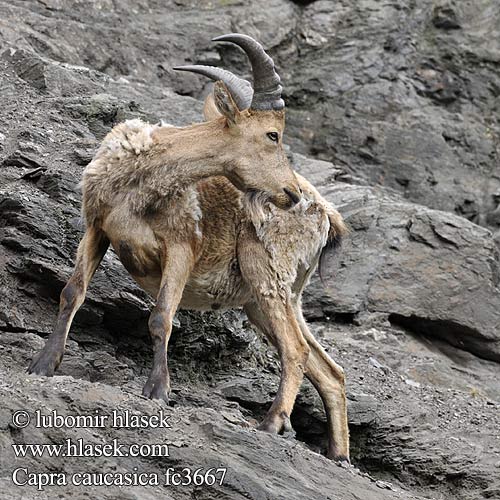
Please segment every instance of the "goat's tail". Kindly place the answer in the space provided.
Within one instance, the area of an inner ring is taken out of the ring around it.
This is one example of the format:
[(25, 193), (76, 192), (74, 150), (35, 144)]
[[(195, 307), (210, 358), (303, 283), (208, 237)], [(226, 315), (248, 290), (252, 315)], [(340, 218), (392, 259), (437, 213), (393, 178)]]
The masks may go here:
[(329, 208), (327, 212), (330, 224), (327, 241), (321, 252), (319, 259), (318, 270), (319, 276), (323, 286), (327, 287), (324, 274), (326, 263), (334, 255), (341, 245), (344, 237), (350, 232), (342, 217), (335, 209)]

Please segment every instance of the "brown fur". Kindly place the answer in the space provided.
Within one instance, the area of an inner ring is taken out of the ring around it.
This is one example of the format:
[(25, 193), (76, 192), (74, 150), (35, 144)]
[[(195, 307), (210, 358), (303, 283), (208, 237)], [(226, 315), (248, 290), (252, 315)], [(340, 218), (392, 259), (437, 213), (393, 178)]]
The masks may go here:
[(187, 187), (206, 177), (222, 175), (228, 178), (239, 190), (264, 192), (274, 204), (283, 208), (289, 208), (292, 203), (284, 188), (300, 197), (296, 179), (284, 152), (281, 141), (274, 143), (266, 134), (270, 132), (277, 132), (281, 138), (284, 126), (284, 111), (239, 111), (222, 83), (218, 81), (216, 105), (222, 115), (208, 122), (181, 128), (146, 124), (137, 119), (118, 124), (104, 139), (95, 157), (85, 170), (82, 178), (83, 198), (83, 212), (88, 225), (98, 224), (115, 207), (126, 207), (132, 213), (141, 216), (158, 212), (168, 207), (173, 209), (183, 195)]
[[(141, 287), (158, 299), (149, 321), (154, 350), (153, 368), (142, 393), (149, 397), (167, 400), (170, 386), (167, 362), (167, 347), (174, 315), (178, 307), (203, 310), (222, 307), (243, 307), (251, 321), (268, 336), (279, 352), (282, 368), (278, 393), (260, 428), (276, 433), (290, 428), (290, 415), (304, 374), (310, 379), (321, 395), (328, 419), (329, 457), (348, 460), (349, 445), (343, 369), (333, 362), (310, 333), (301, 311), (301, 295), (329, 239), (340, 239), (346, 229), (339, 214), (305, 179), (292, 173), (293, 189), (304, 192), (301, 201), (286, 212), (277, 206), (286, 202), (261, 185), (272, 185), (280, 176), (260, 178), (252, 163), (260, 166), (273, 147), (260, 134), (274, 124), (281, 135), (283, 116), (261, 112), (245, 117), (238, 115), (235, 122), (245, 119), (250, 130), (228, 129), (223, 117), (206, 124), (180, 129), (166, 126), (154, 128), (136, 121), (119, 125), (110, 133), (84, 175), (84, 213), (87, 219), (87, 229), (79, 247), (75, 270), (61, 296), (60, 311), (56, 327), (44, 348), (31, 363), (29, 372), (51, 376), (61, 361), (67, 336), (74, 314), (83, 301), (87, 287), (110, 242), (126, 267)], [(244, 138), (233, 143), (234, 148), (229, 155), (224, 134), (242, 134)], [(210, 137), (212, 148), (202, 154), (199, 131), (205, 137)], [(233, 154), (244, 155), (236, 167), (231, 166)], [(226, 101), (219, 111), (227, 113), (232, 102)], [(234, 186), (249, 191), (245, 195)], [(281, 155), (274, 150), (274, 160)]]

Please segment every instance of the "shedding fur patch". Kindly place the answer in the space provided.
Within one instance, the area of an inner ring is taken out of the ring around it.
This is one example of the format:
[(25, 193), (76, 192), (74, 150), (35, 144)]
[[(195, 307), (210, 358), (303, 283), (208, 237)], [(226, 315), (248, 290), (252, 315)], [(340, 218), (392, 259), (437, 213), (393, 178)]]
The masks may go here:
[(243, 207), (256, 231), (256, 235), (265, 247), (271, 258), (270, 262), (272, 278), (265, 286), (267, 290), (261, 290), (261, 293), (277, 293), (283, 296), (290, 291), (297, 278), (297, 270), (315, 268), (321, 249), (326, 245), (330, 228), (330, 220), (327, 213), (327, 207), (332, 208), (320, 195), (315, 192), (304, 191), (304, 195), (301, 201), (288, 211), (277, 208), (265, 194), (256, 192), (247, 193), (243, 198)]
[(197, 237), (201, 237), (199, 226), (201, 213), (195, 189), (188, 189), (177, 181), (175, 175), (167, 171), (162, 175), (158, 174), (158, 169), (164, 168), (158, 155), (153, 154), (156, 141), (155, 132), (162, 128), (169, 129), (174, 127), (162, 122), (152, 125), (139, 119), (132, 119), (119, 124), (108, 133), (91, 163), (86, 168), (82, 176), (83, 199), (82, 211), (89, 225), (96, 224), (103, 212), (124, 203), (128, 206), (132, 213), (137, 215), (152, 214), (164, 209), (168, 212), (168, 219), (172, 220), (170, 227), (181, 230), (191, 223)]
[(185, 232), (182, 234), (190, 234), (190, 228), (194, 228), (194, 234), (199, 241), (202, 237), (202, 233), (200, 229), (200, 223), (202, 219), (202, 212), (199, 201), (198, 192), (195, 187), (189, 187), (178, 199), (172, 202), (170, 207), (165, 212), (169, 219), (168, 223), (169, 227), (175, 230)]
[(103, 140), (93, 160), (85, 169), (82, 182), (85, 184), (86, 179), (106, 171), (116, 165), (118, 168), (118, 163), (130, 156), (130, 154), (138, 155), (149, 150), (153, 143), (152, 133), (160, 127), (146, 123), (139, 119), (132, 119), (119, 124), (113, 128)]
[(107, 146), (113, 149), (121, 148), (134, 153), (137, 155), (150, 149), (153, 143), (152, 134), (158, 127), (157, 125), (151, 125), (146, 123), (139, 119), (131, 119), (133, 120), (128, 120), (113, 129), (115, 136), (109, 145)]

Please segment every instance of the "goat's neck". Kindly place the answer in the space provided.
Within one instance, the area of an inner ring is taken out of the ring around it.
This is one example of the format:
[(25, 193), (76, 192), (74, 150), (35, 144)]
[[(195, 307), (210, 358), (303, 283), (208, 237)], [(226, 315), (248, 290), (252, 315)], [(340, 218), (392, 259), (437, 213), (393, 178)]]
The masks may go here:
[(156, 158), (159, 163), (157, 166), (170, 178), (175, 179), (177, 185), (189, 185), (207, 177), (225, 175), (227, 165), (232, 164), (227, 152), (231, 150), (227, 131), (224, 131), (225, 121), (221, 119), (184, 128), (164, 127), (157, 130), (154, 135)]

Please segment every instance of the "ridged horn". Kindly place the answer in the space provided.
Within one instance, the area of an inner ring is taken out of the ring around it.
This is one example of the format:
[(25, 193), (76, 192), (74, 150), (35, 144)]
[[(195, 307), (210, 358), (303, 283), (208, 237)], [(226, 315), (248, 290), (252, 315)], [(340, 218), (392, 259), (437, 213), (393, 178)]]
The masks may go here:
[(275, 69), (274, 63), (272, 59), (264, 50), (261, 44), (249, 36), (235, 33), (215, 37), (212, 41), (221, 42), (221, 41), (234, 43), (244, 50), (250, 61), (252, 68), (254, 93), (250, 108), (257, 110), (262, 110), (283, 109), (285, 105), (281, 97), (282, 88), (280, 84), (280, 78)]
[(249, 108), (252, 102), (253, 92), (252, 85), (246, 80), (238, 77), (232, 73), (221, 68), (202, 65), (186, 65), (172, 68), (177, 71), (187, 71), (203, 75), (215, 81), (221, 80), (225, 84), (239, 109), (241, 111)]

